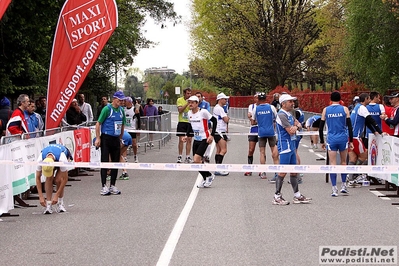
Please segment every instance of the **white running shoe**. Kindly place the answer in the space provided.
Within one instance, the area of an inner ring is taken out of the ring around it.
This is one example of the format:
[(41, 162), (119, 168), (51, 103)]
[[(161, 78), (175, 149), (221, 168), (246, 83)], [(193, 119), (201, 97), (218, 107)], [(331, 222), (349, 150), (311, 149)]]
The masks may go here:
[(204, 187), (210, 187), (215, 177), (216, 176), (212, 174), (212, 175), (206, 178), (206, 182), (204, 183)]
[(338, 189), (336, 186), (332, 188), (332, 191), (331, 196), (334, 197), (338, 197)]
[(53, 210), (52, 211), (52, 206), (51, 205), (47, 205), (47, 206), (44, 211), (43, 214), (52, 214)]
[(178, 156), (177, 163), (182, 163), (182, 156)]
[(187, 158), (186, 156), (185, 163), (189, 163), (188, 164), (193, 162), (192, 158), (188, 156)]
[(102, 187), (100, 194), (103, 196), (107, 196), (111, 194), (111, 193), (108, 187), (107, 186), (103, 186), (105, 187)]
[(204, 186), (206, 182), (206, 180), (203, 180), (199, 182), (197, 186), (197, 188), (204, 188)]
[(111, 185), (109, 189), (110, 193), (114, 195), (118, 195), (121, 194), (121, 191), (116, 187), (112, 185)]
[(138, 157), (136, 154), (134, 157), (134, 161), (135, 163), (139, 163)]
[(63, 203), (57, 203), (56, 209), (58, 213), (66, 212), (66, 211), (65, 207)]
[(289, 205), (290, 203), (291, 202), (287, 201), (284, 199), (283, 198), (281, 194), (276, 194), (274, 197), (274, 199), (272, 203), (274, 205)]

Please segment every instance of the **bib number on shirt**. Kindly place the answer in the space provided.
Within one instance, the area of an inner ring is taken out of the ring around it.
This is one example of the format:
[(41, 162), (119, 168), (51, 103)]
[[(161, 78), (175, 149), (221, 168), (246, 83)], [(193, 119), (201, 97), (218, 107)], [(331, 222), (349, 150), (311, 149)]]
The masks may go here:
[(194, 130), (194, 140), (198, 141), (202, 141), (202, 138), (201, 138), (199, 130)]
[(123, 121), (115, 121), (114, 124), (114, 129), (115, 135), (119, 135), (121, 134), (122, 122)]

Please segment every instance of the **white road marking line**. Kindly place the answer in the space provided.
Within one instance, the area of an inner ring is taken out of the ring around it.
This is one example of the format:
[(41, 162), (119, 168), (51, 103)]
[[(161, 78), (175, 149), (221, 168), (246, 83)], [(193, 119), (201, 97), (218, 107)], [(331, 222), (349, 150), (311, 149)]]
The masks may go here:
[[(172, 257), (177, 244), (185, 225), (191, 210), (194, 204), (200, 188), (197, 188), (197, 184), (203, 179), (199, 173), (189, 197), (179, 217), (176, 222), (172, 231), (166, 243), (162, 252), (156, 265), (159, 266), (168, 266)], [(210, 154), (212, 154), (215, 147), (215, 143), (213, 142), (211, 147)]]

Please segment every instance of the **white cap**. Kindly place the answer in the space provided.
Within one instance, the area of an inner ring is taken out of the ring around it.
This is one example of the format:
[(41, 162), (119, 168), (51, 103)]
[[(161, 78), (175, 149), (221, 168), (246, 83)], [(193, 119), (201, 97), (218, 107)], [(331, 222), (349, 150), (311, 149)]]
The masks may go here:
[(195, 95), (191, 96), (188, 100), (189, 101), (195, 101), (199, 102), (199, 98), (196, 96)]
[(360, 100), (359, 96), (355, 96), (353, 99), (353, 102), (358, 101)]
[(225, 99), (229, 99), (229, 96), (227, 96), (223, 93), (219, 93), (217, 96), (216, 100)]
[(282, 94), (279, 98), (279, 103), (281, 104), (286, 101), (291, 100), (295, 100), (298, 98), (294, 97), (290, 96), (292, 95), (286, 94)]

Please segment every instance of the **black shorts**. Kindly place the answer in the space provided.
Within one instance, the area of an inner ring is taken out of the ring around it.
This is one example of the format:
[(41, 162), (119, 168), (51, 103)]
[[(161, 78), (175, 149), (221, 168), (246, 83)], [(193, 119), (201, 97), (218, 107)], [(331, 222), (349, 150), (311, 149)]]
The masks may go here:
[(192, 137), (194, 136), (192, 128), (190, 123), (186, 122), (178, 122), (177, 128), (177, 132), (179, 132), (175, 135), (180, 136), (186, 136), (186, 135), (188, 131), (189, 132), (191, 132), (187, 135), (188, 137)]
[(220, 135), (217, 131), (214, 136), (214, 139), (217, 144), (221, 139), (224, 139), (226, 142), (228, 138), (227, 137), (226, 132), (221, 132)]
[(256, 135), (249, 135), (248, 137), (248, 141), (251, 142), (258, 142), (258, 136)]
[(134, 132), (128, 132), (129, 134), (132, 138), (132, 139), (136, 139), (136, 133)]
[(312, 122), (314, 123), (310, 126), (314, 128), (319, 128), (320, 126), (321, 118), (317, 119), (316, 121)]
[(270, 137), (259, 137), (259, 147), (265, 147), (267, 142), (269, 143), (269, 147), (274, 148), (272, 147), (276, 146), (276, 137), (274, 136)]
[(193, 156), (197, 154), (198, 155), (202, 157), (204, 155), (209, 144), (208, 144), (206, 139), (205, 139), (201, 141), (194, 140), (192, 148), (193, 150)]

